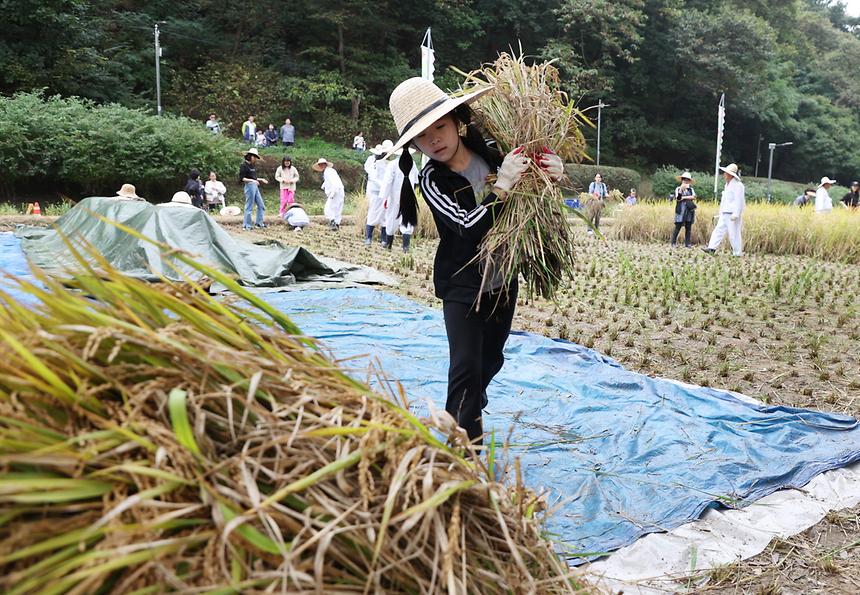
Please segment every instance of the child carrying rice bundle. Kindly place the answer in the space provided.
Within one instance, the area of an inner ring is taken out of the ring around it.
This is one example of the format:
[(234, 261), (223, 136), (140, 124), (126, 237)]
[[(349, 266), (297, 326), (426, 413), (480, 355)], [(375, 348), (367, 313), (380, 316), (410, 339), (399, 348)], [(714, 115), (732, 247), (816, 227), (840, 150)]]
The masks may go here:
[(564, 160), (581, 162), (585, 156), (585, 140), (579, 125), (590, 123), (561, 90), (558, 70), (549, 62), (527, 65), (522, 57), (502, 53), (495, 62), (467, 75), (465, 86), (466, 91), (491, 85), (492, 90), (475, 102), (473, 109), (478, 123), (496, 140), (503, 153), (522, 146), (525, 154), (534, 157), (520, 182), (507, 198), (507, 207), (502, 211), (482, 243), (479, 260), (484, 263), (483, 285), (487, 286), (493, 274), (500, 274), (507, 281), (522, 274), (526, 282), (526, 294), (530, 298), (536, 295), (552, 300), (564, 278), (574, 265), (573, 237), (565, 216), (562, 193), (557, 183), (564, 172), (543, 168), (539, 158), (554, 152)]

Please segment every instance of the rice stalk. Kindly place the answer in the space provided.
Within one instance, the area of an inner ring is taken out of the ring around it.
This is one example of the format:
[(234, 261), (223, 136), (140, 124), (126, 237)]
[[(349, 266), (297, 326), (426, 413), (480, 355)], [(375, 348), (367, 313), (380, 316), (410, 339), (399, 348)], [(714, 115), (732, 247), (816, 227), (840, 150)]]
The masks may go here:
[(521, 503), (538, 499), (523, 486), (497, 483), (448, 417), (425, 421), (342, 372), (313, 340), (302, 335), (289, 319), (229, 278), (177, 251), (171, 255), (209, 278), (235, 287), (238, 296), (230, 300), (215, 299), (193, 283), (149, 283), (125, 277), (93, 251), (86, 255), (69, 243), (81, 267), (60, 280), (34, 270), (37, 284), (12, 280), (31, 302), (25, 305), (0, 289), (0, 591), (11, 593), (210, 591), (217, 592), (388, 592), (565, 593), (580, 590), (579, 578), (562, 563), (543, 534), (540, 520), (520, 510)]
[[(565, 161), (581, 162), (586, 156), (586, 144), (580, 126), (591, 124), (562, 91), (558, 70), (549, 62), (527, 64), (524, 57), (502, 53), (494, 63), (488, 64), (466, 76), (465, 89), (491, 86), (492, 90), (472, 105), (478, 122), (495, 140), (504, 154), (522, 146), (527, 155), (536, 157), (547, 146)], [(506, 288), (520, 273), (525, 281), (527, 298), (538, 296), (554, 301), (559, 287), (569, 278), (575, 265), (573, 236), (567, 221), (559, 181), (552, 180), (533, 159), (526, 173), (506, 199), (504, 209), (482, 242), (478, 259), (483, 267), (482, 291), (488, 289), (494, 275), (501, 274)]]

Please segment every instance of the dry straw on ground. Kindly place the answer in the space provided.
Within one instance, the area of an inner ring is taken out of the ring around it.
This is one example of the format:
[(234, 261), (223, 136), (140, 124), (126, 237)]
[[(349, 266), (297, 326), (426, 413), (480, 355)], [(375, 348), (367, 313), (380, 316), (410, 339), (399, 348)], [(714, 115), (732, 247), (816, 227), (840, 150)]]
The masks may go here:
[[(283, 315), (220, 274), (195, 263), (194, 267), (233, 289), (243, 300), (217, 300), (194, 284), (148, 284), (121, 276), (102, 260), (96, 272), (80, 258), (80, 272), (61, 282), (38, 273), (39, 286), (20, 284), (36, 304), (24, 304), (0, 290), (0, 591), (11, 593), (154, 593), (166, 588), (183, 592), (448, 593), (539, 593), (576, 591), (576, 583), (541, 535), (540, 500), (521, 485), (503, 485), (455, 439), (452, 447), (436, 437), (453, 428), (419, 421), (404, 408), (347, 376)], [(179, 252), (175, 257), (190, 264), (194, 261)]]
[[(743, 242), (745, 252), (809, 256), (834, 261), (860, 265), (860, 235), (857, 231), (860, 224), (860, 211), (852, 211), (840, 206), (826, 214), (817, 214), (810, 208), (799, 208), (791, 206), (748, 203), (743, 214)], [(641, 202), (633, 207), (625, 206), (617, 212), (613, 229), (613, 237), (626, 240), (668, 242), (673, 228), (675, 202), (660, 201), (656, 202)], [(716, 203), (702, 202), (696, 210), (696, 221), (693, 227), (693, 240), (701, 245), (707, 242), (715, 225)]]
[[(561, 89), (558, 71), (550, 62), (527, 64), (523, 56), (501, 54), (495, 62), (467, 75), (465, 89), (492, 86), (493, 90), (472, 105), (478, 122), (495, 139), (504, 154), (520, 146), (528, 156), (542, 153), (544, 146), (552, 149), (567, 162), (581, 162), (585, 157), (585, 141), (579, 126), (590, 124)], [(498, 269), (509, 282), (522, 273), (527, 295), (554, 299), (557, 291), (574, 266), (573, 236), (568, 225), (560, 187), (533, 161), (522, 179), (506, 199), (506, 207), (483, 241), (479, 258), (485, 264), (484, 286)]]

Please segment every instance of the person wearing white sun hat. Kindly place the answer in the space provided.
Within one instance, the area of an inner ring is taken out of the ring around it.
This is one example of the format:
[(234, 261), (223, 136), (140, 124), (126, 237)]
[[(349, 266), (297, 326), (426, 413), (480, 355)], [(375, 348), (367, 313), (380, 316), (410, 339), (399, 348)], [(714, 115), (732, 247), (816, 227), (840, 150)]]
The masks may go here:
[(327, 197), (324, 207), (324, 215), (329, 221), (330, 230), (338, 231), (341, 221), (344, 202), (344, 187), (340, 177), (334, 168), (334, 164), (321, 157), (312, 167), (315, 171), (323, 173), (322, 189)]
[[(429, 158), (419, 176), (420, 191), (432, 213), (439, 235), (433, 275), (436, 296), (443, 300), (443, 313), (449, 345), (448, 386), (446, 408), (475, 444), (481, 445), (483, 436), (482, 409), (487, 405), (486, 388), (504, 364), (503, 348), (509, 335), (517, 297), (517, 280), (507, 283), (498, 273), (488, 289), (482, 283), (484, 267), (492, 264), (478, 261), (480, 243), (505, 207), (505, 199), (529, 167), (530, 159), (518, 148), (505, 155), (500, 154), (493, 141), (485, 141), (486, 136), (474, 122), (468, 104), (492, 89), (487, 87), (450, 97), (432, 82), (416, 77), (403, 81), (391, 93), (389, 105), (399, 137), (389, 154), (412, 145)], [(416, 225), (418, 203), (408, 176), (415, 162), (407, 149), (399, 157), (398, 167), (403, 176), (399, 209), (403, 225)], [(547, 152), (536, 157), (553, 178), (560, 177), (564, 166), (556, 155)]]
[(685, 248), (692, 248), (692, 242), (691, 234), (692, 226), (695, 220), (696, 198), (695, 191), (693, 187), (694, 181), (689, 171), (685, 171), (675, 178), (682, 183), (675, 190), (673, 194), (676, 202), (674, 221), (674, 229), (671, 238), (671, 246), (675, 248), (681, 227), (685, 228)]
[(819, 214), (828, 213), (832, 211), (833, 205), (832, 200), (829, 194), (829, 190), (832, 185), (836, 183), (836, 180), (832, 180), (825, 175), (821, 180), (816, 191), (815, 202), (815, 212)]
[(727, 234), (735, 257), (743, 256), (741, 235), (742, 227), (742, 214), (745, 207), (745, 188), (740, 178), (738, 166), (734, 163), (718, 168), (722, 171), (726, 183), (721, 196), (718, 223), (713, 231), (707, 248), (702, 248), (706, 252), (714, 254)]

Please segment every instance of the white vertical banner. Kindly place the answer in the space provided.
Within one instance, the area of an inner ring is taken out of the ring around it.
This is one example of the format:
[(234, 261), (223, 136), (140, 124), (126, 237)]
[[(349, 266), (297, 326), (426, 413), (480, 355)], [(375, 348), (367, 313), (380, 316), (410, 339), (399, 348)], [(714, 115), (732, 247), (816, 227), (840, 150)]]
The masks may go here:
[(435, 56), (432, 41), (431, 32), (431, 28), (428, 27), (421, 45), (421, 77), (426, 80), (433, 81)]
[(717, 140), (716, 145), (715, 171), (714, 184), (714, 195), (717, 196), (719, 175), (719, 170), (721, 159), (721, 153), (725, 120), (725, 95), (724, 92), (721, 96), (718, 108)]

